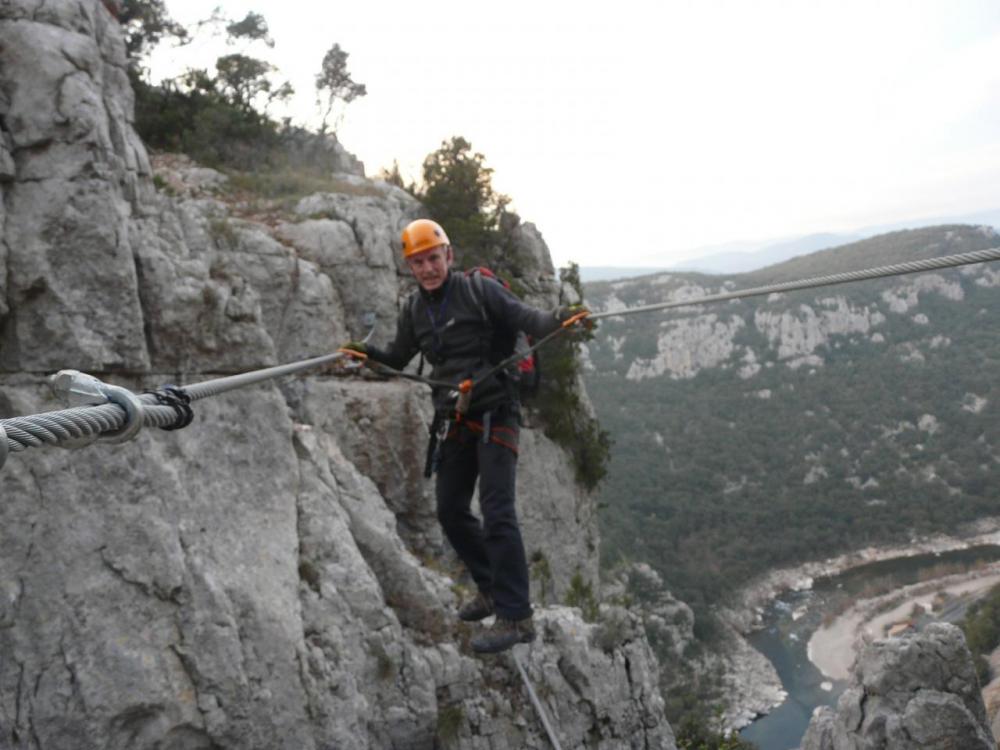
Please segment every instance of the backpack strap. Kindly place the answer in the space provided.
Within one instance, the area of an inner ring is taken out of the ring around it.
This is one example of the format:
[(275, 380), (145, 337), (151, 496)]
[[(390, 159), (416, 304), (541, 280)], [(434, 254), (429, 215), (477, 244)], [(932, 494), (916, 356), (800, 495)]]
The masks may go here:
[(407, 302), (411, 321), (411, 325), (416, 318), (418, 298), (419, 298), (419, 292), (415, 291), (410, 294)]
[[(412, 326), (417, 314), (417, 308), (419, 297), (419, 292), (414, 291), (410, 296), (407, 301), (409, 315)], [(419, 360), (417, 374), (422, 376), (425, 365), (425, 356), (422, 350), (419, 353)]]
[(489, 270), (482, 267), (476, 267), (466, 271), (464, 275), (467, 280), (470, 294), (480, 314), (484, 328), (484, 334), (481, 339), (480, 354), (482, 361), (490, 363), (493, 346), (494, 325), (488, 313), (485, 303), (485, 294), (483, 277), (488, 274), (491, 278), (495, 276)]
[(484, 324), (492, 328), (492, 322), (489, 318), (484, 301), (485, 295), (483, 277), (488, 276), (495, 279), (495, 274), (483, 267), (476, 267), (466, 271), (465, 276), (470, 282), (469, 286), (474, 301), (479, 311)]

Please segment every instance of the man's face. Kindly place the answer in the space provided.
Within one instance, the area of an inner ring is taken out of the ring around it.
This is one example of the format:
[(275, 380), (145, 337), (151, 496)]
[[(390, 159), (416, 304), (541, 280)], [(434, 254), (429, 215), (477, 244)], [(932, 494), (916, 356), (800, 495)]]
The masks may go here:
[(453, 261), (453, 252), (449, 246), (441, 245), (411, 256), (405, 260), (417, 281), (423, 289), (429, 292), (439, 288), (444, 282)]

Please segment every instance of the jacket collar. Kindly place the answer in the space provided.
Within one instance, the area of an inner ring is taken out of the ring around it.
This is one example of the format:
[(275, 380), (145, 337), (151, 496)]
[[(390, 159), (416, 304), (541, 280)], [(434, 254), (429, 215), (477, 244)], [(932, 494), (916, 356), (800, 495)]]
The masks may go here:
[(436, 304), (440, 303), (444, 298), (456, 275), (455, 269), (449, 269), (448, 275), (441, 286), (434, 290), (428, 291), (418, 285), (421, 296), (425, 302)]

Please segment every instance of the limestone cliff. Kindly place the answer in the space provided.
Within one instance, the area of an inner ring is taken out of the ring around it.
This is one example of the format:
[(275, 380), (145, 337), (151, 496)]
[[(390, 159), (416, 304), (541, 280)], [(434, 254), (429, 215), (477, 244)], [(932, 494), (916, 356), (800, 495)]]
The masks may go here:
[(857, 660), (854, 683), (840, 697), (836, 711), (826, 707), (817, 709), (802, 744), (802, 750), (949, 750), (992, 750), (997, 746), (990, 731), (972, 660), (960, 630), (948, 624), (935, 624), (918, 634), (875, 642), (867, 647)]
[[(428, 404), (421, 386), (318, 374), (198, 402), (196, 423), (180, 432), (144, 431), (134, 443), (72, 451), (38, 448), (10, 458), (0, 481), (0, 748), (198, 749), (501, 748), (545, 747), (548, 743), (508, 656), (474, 659), (465, 645), (471, 630), (456, 623), (452, 612), (462, 585), (440, 536), (422, 466)], [(222, 176), (176, 160), (162, 167), (171, 195), (155, 190), (151, 162), (131, 123), (132, 102), (120, 29), (100, 0), (7, 0), (0, 13), (0, 417), (58, 408), (45, 383), (48, 373), (71, 366), (138, 390), (168, 382), (183, 383), (317, 354), (362, 331), (365, 312), (376, 312), (379, 338), (391, 336), (401, 285), (395, 244), (399, 229), (422, 209), (407, 193), (357, 175), (345, 175), (346, 192), (312, 196), (278, 227), (236, 217), (215, 192)], [(657, 687), (657, 665), (636, 616), (615, 611), (614, 627), (585, 623), (577, 610), (548, 605), (539, 611), (540, 641), (524, 651), (525, 664), (567, 748), (673, 748)], [(518, 493), (537, 603), (561, 602), (573, 577), (597, 587), (597, 532), (592, 498), (574, 482), (566, 453), (538, 432), (526, 430)], [(535, 258), (530, 288), (535, 302), (552, 301), (551, 263), (538, 231), (524, 224), (519, 251)]]
[[(993, 330), (1000, 315), (993, 263), (718, 303), (692, 304), (659, 313), (604, 318), (589, 348), (587, 383), (602, 423), (617, 439), (607, 481), (601, 491), (604, 550), (608, 558), (642, 559), (660, 573), (670, 591), (693, 607), (696, 626), (720, 617), (742, 628), (750, 623), (738, 602), (740, 588), (778, 568), (791, 569), (873, 547), (898, 547), (932, 534), (964, 535), (964, 526), (995, 514), (997, 415), (1000, 405), (992, 385), (1000, 374)], [(688, 302), (699, 296), (996, 247), (1000, 237), (992, 228), (954, 225), (896, 232), (799, 258), (749, 274), (716, 277), (690, 273), (660, 273), (640, 278), (587, 284), (589, 304), (605, 312), (664, 302)], [(775, 672), (764, 664), (733, 682), (765, 688), (732, 694), (727, 706), (764, 712), (778, 682)]]

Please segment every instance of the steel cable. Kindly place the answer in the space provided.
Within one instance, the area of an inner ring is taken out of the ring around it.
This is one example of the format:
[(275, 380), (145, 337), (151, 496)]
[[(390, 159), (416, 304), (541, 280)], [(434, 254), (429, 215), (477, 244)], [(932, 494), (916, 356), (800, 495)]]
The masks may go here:
[(856, 281), (942, 269), (990, 261), (1000, 260), (1000, 247), (946, 256), (906, 262), (856, 271), (845, 272), (801, 280), (780, 283), (664, 303), (653, 304), (591, 314), (588, 319), (593, 320), (611, 317), (622, 316), (721, 301), (834, 285)]
[[(97, 405), (71, 407), (61, 410), (0, 420), (1, 436), (6, 440), (7, 454), (23, 451), (30, 447), (40, 447), (44, 445), (56, 445), (89, 438), (122, 429), (127, 421), (125, 409), (115, 403)], [(293, 373), (339, 359), (342, 355), (332, 354), (282, 366), (204, 382), (185, 389), (193, 400), (204, 398), (269, 379)], [(143, 426), (165, 428), (177, 422), (177, 412), (173, 407), (159, 404), (154, 394), (143, 394), (138, 397), (142, 405)]]
[[(0, 420), (0, 426), (5, 434), (8, 453), (20, 452), (30, 447), (40, 447), (47, 444), (57, 445), (96, 436), (121, 429), (126, 424), (126, 411), (116, 404), (73, 407), (52, 412)], [(174, 424), (178, 414), (172, 407), (161, 405), (144, 395), (139, 397), (143, 404), (143, 426), (163, 428)]]
[(285, 375), (294, 374), (301, 371), (333, 362), (343, 357), (340, 352), (310, 359), (250, 372), (210, 380), (184, 387), (184, 391), (189, 395), (192, 401), (214, 396), (229, 391)]
[[(113, 402), (99, 405), (73, 407), (46, 413), (0, 420), (0, 440), (4, 441), (7, 450), (0, 450), (0, 468), (9, 453), (25, 451), (28, 447), (38, 447), (82, 440), (122, 429), (127, 420), (126, 410)], [(339, 352), (292, 363), (210, 380), (182, 388), (191, 401), (206, 398), (282, 376), (293, 374), (341, 359), (344, 355)], [(172, 406), (160, 404), (155, 394), (143, 394), (138, 397), (142, 405), (143, 426), (166, 428), (177, 423), (177, 412)], [(374, 332), (373, 327), (363, 340), (368, 341)]]
[[(122, 429), (127, 423), (126, 410), (114, 402), (98, 405), (73, 407), (57, 411), (0, 420), (0, 468), (10, 453), (23, 451), (28, 448), (80, 441)], [(763, 286), (681, 300), (589, 314), (587, 319), (593, 320), (805, 289), (1000, 260), (1000, 247), (895, 264), (885, 266)], [(183, 391), (193, 401), (217, 395), (271, 379), (318, 367), (340, 359), (345, 355), (338, 352), (301, 361), (211, 380), (183, 387)], [(146, 393), (137, 398), (142, 405), (142, 425), (166, 428), (176, 424), (178, 415), (174, 407), (160, 403), (156, 395)], [(433, 385), (447, 385), (459, 389), (459, 384), (444, 384), (421, 377), (401, 375)], [(533, 349), (547, 341), (566, 328), (561, 328), (535, 345)], [(371, 330), (364, 340), (368, 340), (372, 334)]]
[(561, 746), (559, 742), (558, 737), (539, 698), (530, 682), (526, 672), (516, 652), (512, 649), (511, 654), (525, 686), (529, 694), (530, 699), (539, 716), (550, 742), (555, 750), (561, 750)]

